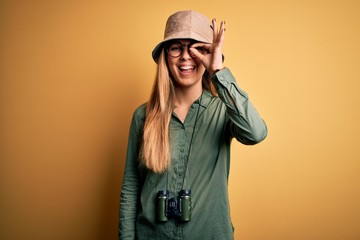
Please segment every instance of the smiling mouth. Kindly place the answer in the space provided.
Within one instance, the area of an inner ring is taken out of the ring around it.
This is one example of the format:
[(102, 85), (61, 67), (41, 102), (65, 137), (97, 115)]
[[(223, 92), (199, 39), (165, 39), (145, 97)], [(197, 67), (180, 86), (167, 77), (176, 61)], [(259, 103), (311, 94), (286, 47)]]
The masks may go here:
[(184, 73), (193, 71), (195, 68), (195, 66), (187, 65), (185, 66), (179, 66), (179, 70)]

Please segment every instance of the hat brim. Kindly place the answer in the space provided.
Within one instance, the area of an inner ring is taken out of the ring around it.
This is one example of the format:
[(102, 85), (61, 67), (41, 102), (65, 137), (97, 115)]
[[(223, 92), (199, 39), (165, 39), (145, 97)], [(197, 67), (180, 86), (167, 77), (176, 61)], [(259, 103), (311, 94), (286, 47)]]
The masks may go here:
[(167, 37), (157, 45), (156, 46), (153, 50), (152, 52), (152, 56), (154, 61), (157, 62), (161, 52), (166, 42), (176, 39), (191, 39), (197, 41), (211, 44), (212, 42), (209, 41), (209, 39), (204, 37), (199, 34), (192, 32), (187, 31), (185, 32), (178, 32)]

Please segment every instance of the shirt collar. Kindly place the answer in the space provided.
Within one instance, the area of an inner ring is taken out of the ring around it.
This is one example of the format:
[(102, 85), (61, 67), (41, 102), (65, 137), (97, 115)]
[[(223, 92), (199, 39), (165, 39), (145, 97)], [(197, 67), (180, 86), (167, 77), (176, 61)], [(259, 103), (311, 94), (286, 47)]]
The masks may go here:
[(195, 103), (199, 103), (200, 101), (200, 105), (205, 108), (209, 105), (212, 98), (214, 97), (209, 91), (205, 90), (204, 90), (202, 95), (195, 101)]

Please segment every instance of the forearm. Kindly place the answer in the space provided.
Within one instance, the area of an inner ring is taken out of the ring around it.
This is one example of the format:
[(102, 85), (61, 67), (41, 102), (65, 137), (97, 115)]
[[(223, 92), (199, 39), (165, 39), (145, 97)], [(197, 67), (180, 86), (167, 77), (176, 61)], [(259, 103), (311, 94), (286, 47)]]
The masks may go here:
[(138, 191), (136, 190), (138, 186), (132, 182), (128, 180), (124, 179), (124, 183), (121, 192), (120, 204), (119, 223), (119, 240), (135, 240), (135, 231), (137, 211), (137, 207)]
[(219, 94), (219, 98), (223, 101), (227, 108), (227, 112), (231, 121), (231, 127), (232, 135), (239, 141), (245, 144), (253, 144), (257, 143), (261, 141), (266, 137), (267, 133), (267, 128), (265, 123), (249, 99), (247, 93), (240, 89), (229, 69), (225, 68), (225, 69), (218, 71), (212, 75), (212, 81)]
[(124, 240), (135, 240), (135, 231), (136, 221), (138, 210), (138, 202), (140, 190), (140, 178), (138, 170), (139, 143), (140, 129), (139, 118), (134, 114), (131, 125), (129, 135), (125, 167), (123, 180), (120, 199), (119, 220), (118, 235), (119, 239)]

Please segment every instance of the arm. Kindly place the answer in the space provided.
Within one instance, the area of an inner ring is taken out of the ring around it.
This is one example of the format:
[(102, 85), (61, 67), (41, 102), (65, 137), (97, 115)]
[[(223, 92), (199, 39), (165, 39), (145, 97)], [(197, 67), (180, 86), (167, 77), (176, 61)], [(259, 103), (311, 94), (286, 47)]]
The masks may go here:
[(241, 89), (239, 87), (229, 69), (226, 68), (216, 72), (211, 78), (214, 85), (217, 90), (219, 97), (226, 106), (227, 108), (227, 112), (231, 121), (230, 127), (231, 133), (237, 140), (244, 144), (250, 145), (255, 144), (261, 141), (265, 138), (267, 134), (267, 130), (266, 125), (254, 107), (249, 99), (247, 94)]
[[(230, 71), (224, 67), (223, 62), (222, 47), (224, 42), (225, 30), (226, 30), (224, 21), (221, 22), (219, 30), (215, 19), (212, 20), (213, 38), (213, 44), (199, 43), (193, 44), (190, 50), (202, 63), (206, 69), (212, 76), (212, 81), (219, 94), (220, 99), (225, 103), (231, 121), (230, 128), (232, 135), (239, 141), (245, 144), (254, 144), (260, 142), (266, 137), (267, 133), (266, 125), (250, 102), (246, 93), (240, 89)], [(203, 47), (208, 50), (208, 54), (202, 54), (196, 50), (196, 47)]]
[(126, 161), (123, 180), (121, 192), (120, 203), (119, 223), (118, 234), (119, 239), (124, 240), (135, 240), (135, 229), (137, 213), (137, 209), (140, 189), (139, 181), (138, 164), (139, 147), (140, 131), (140, 126), (139, 121), (135, 113), (134, 115), (131, 124), (129, 135), (127, 152)]

